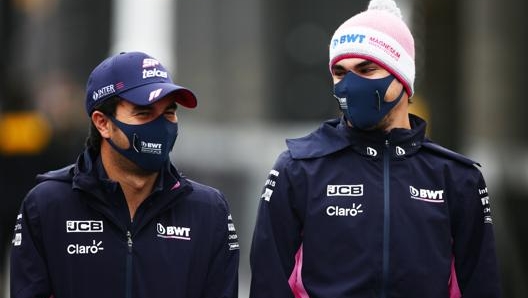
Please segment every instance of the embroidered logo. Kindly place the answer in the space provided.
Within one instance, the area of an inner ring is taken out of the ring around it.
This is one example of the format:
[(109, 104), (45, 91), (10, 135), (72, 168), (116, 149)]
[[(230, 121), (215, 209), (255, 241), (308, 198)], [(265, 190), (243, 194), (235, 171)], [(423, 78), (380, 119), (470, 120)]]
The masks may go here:
[(358, 184), (360, 185), (327, 185), (327, 195), (328, 197), (333, 196), (363, 196), (363, 184)]
[(326, 209), (326, 214), (329, 216), (335, 216), (340, 217), (349, 216), (354, 217), (358, 215), (363, 212), (362, 208), (361, 210), (362, 204), (356, 204), (354, 203), (351, 208), (347, 208), (338, 206), (328, 206)]
[(435, 203), (441, 203), (445, 202), (443, 196), (444, 190), (439, 190), (421, 189), (415, 188), (417, 187), (410, 186), (410, 194), (412, 199), (418, 200)]
[(66, 232), (69, 233), (76, 233), (81, 232), (85, 233), (92, 232), (103, 232), (103, 221), (87, 220), (67, 220), (66, 223)]
[(157, 223), (157, 237), (169, 239), (191, 240), (191, 229), (187, 227), (173, 226), (165, 226), (160, 223)]
[(272, 169), (269, 173), (268, 177), (265, 183), (265, 185), (261, 198), (262, 199), (269, 202), (273, 193), (274, 188), (276, 184), (276, 179), (279, 175), (278, 171)]

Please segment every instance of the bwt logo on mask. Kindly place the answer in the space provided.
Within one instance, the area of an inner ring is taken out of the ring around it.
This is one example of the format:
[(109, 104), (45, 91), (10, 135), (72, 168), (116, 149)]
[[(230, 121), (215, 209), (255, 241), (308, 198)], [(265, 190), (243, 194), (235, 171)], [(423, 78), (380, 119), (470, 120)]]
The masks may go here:
[(162, 152), (162, 144), (160, 143), (153, 143), (141, 141), (141, 153), (157, 154), (161, 154)]

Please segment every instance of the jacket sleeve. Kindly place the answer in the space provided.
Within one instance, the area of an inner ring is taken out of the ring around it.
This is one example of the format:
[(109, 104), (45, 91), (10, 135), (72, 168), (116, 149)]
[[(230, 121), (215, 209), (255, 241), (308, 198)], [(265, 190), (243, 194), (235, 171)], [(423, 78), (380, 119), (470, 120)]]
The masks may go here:
[(34, 194), (30, 192), (22, 204), (16, 223), (14, 230), (14, 237), (12, 242), (10, 266), (10, 289), (12, 298), (47, 298), (51, 296), (51, 288), (48, 275), (41, 234), (40, 221)]
[(480, 171), (475, 174), (460, 180), (460, 196), (454, 211), (455, 215), (452, 221), (453, 225), (453, 244), (456, 276), (459, 288), (463, 298), (496, 298), (501, 297), (499, 276), (496, 255), (489, 196), (485, 182)]
[(250, 255), (250, 264), (252, 272), (250, 294), (250, 298), (279, 298), (294, 297), (293, 290), (289, 282), (295, 267), (295, 257), (301, 245), (302, 222), (295, 201), (295, 194), (296, 188), (291, 179), (292, 169), (287, 167), (292, 161), (287, 151), (279, 156), (267, 179), (260, 199)]
[(227, 202), (222, 194), (223, 210), (218, 222), (215, 226), (219, 228), (215, 234), (216, 240), (213, 245), (215, 246), (214, 253), (210, 262), (210, 267), (207, 277), (207, 286), (202, 297), (207, 298), (234, 298), (238, 297), (238, 278), (239, 256), (239, 247), (238, 238), (235, 227)]

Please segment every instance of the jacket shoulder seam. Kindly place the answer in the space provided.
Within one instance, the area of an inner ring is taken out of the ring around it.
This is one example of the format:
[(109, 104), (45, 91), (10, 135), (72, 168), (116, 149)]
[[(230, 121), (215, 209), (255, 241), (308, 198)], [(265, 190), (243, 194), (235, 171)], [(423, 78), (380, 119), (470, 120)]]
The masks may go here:
[(422, 147), (436, 154), (449, 159), (452, 160), (456, 161), (469, 166), (481, 166), (479, 163), (457, 152), (451, 150), (432, 142), (428, 141), (427, 141), (422, 144)]

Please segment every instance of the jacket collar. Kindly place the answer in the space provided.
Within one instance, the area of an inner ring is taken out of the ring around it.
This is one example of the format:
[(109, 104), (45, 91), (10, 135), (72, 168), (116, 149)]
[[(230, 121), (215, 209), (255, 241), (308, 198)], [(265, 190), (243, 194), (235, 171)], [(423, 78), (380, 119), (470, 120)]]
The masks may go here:
[[(78, 158), (73, 171), (73, 188), (77, 188), (90, 193), (99, 198), (105, 201), (109, 193), (115, 192), (119, 186), (116, 182), (109, 180), (102, 164), (101, 157), (88, 147)], [(153, 192), (172, 192), (187, 189), (192, 189), (191, 183), (181, 176), (169, 160), (165, 166), (160, 172)]]
[(381, 157), (383, 152), (388, 148), (392, 158), (399, 159), (409, 156), (417, 152), (424, 141), (426, 124), (424, 120), (415, 115), (409, 114), (411, 129), (394, 129), (387, 133), (380, 131), (364, 131), (354, 128), (348, 127), (345, 122), (344, 118), (330, 120), (325, 122), (316, 130), (307, 136), (296, 139), (290, 139), (286, 140), (287, 145), (294, 159), (316, 158), (328, 155), (349, 147), (361, 155), (373, 158), (377, 158)]

